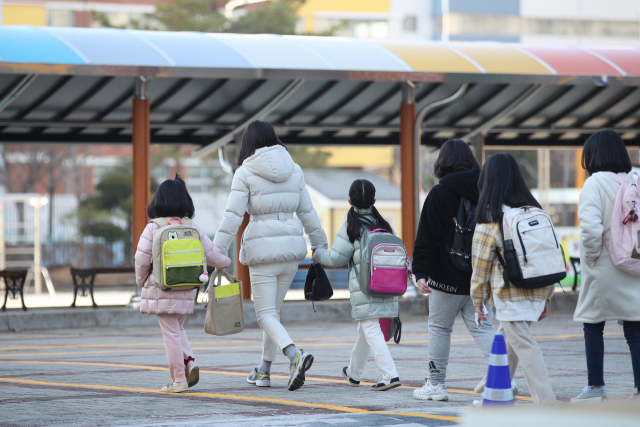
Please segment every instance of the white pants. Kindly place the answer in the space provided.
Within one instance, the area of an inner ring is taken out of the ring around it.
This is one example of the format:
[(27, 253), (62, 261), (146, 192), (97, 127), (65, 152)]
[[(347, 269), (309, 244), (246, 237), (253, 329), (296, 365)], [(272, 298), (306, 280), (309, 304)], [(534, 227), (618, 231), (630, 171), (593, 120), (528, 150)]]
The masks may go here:
[(377, 365), (382, 371), (383, 376), (382, 381), (388, 381), (399, 376), (396, 370), (396, 367), (391, 355), (380, 326), (378, 318), (361, 320), (358, 324), (358, 335), (356, 343), (352, 349), (348, 371), (349, 376), (359, 382), (370, 354), (372, 352)]
[(506, 342), (514, 355), (511, 358), (515, 367), (519, 361), (522, 366), (527, 384), (534, 404), (547, 405), (556, 405), (556, 397), (551, 387), (542, 352), (539, 345), (535, 340), (530, 330), (531, 321), (501, 321), (501, 328), (504, 332)]
[(252, 292), (258, 325), (263, 329), (263, 350), (262, 359), (269, 362), (275, 361), (277, 349), (281, 350), (293, 343), (286, 330), (280, 322), (280, 309), (289, 288), (298, 269), (298, 260), (250, 266), (249, 268)]

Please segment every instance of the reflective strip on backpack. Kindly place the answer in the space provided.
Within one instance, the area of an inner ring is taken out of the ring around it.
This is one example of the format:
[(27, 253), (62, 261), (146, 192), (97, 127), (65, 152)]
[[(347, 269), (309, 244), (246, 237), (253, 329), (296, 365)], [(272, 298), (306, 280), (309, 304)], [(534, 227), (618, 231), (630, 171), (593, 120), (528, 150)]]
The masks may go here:
[(202, 262), (189, 262), (185, 263), (179, 263), (165, 264), (165, 265), (167, 268), (171, 266), (171, 267), (175, 266), (188, 265), (201, 265), (204, 263)]
[(171, 254), (175, 254), (192, 253), (196, 253), (203, 252), (200, 250), (191, 250), (187, 251), (179, 251), (165, 252), (165, 256)]

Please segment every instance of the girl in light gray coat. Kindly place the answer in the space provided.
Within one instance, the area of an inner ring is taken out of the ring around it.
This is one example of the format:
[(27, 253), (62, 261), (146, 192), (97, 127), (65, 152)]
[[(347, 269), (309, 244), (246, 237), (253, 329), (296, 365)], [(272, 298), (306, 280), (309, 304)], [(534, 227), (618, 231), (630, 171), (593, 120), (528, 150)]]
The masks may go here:
[(276, 356), (276, 350), (280, 348), (290, 361), (290, 376), (288, 388), (291, 392), (302, 386), (305, 380), (305, 371), (311, 367), (313, 356), (296, 347), (280, 321), (280, 307), (298, 269), (299, 260), (304, 259), (308, 252), (302, 229), (309, 237), (312, 251), (320, 247), (327, 247), (327, 239), (309, 195), (301, 168), (296, 164), (278, 138), (272, 126), (265, 121), (254, 121), (247, 128), (243, 136), (237, 162), (240, 167), (235, 172), (225, 214), (214, 239), (214, 244), (225, 254), (247, 211), (252, 216), (243, 235), (239, 258), (240, 263), (249, 266), (251, 286), (258, 323), (263, 330), (263, 351), (261, 364), (253, 369), (246, 380), (251, 384), (263, 387), (270, 387), (270, 367)]
[[(369, 356), (372, 351), (376, 362), (383, 373), (371, 390), (382, 391), (401, 386), (395, 365), (383, 335), (379, 322), (379, 318), (393, 318), (398, 316), (398, 297), (382, 297), (365, 294), (360, 289), (355, 268), (350, 268), (348, 277), (353, 320), (358, 322), (358, 337), (351, 354), (349, 366), (343, 368), (343, 376), (350, 386), (359, 386), (362, 373)], [(369, 180), (355, 180), (349, 190), (349, 202), (351, 206), (346, 221), (341, 227), (330, 251), (319, 247), (315, 252), (314, 261), (329, 267), (338, 267), (348, 264), (351, 259), (357, 270), (360, 265), (360, 234), (366, 229), (382, 228), (392, 233), (391, 227), (374, 206), (375, 200), (375, 188)]]

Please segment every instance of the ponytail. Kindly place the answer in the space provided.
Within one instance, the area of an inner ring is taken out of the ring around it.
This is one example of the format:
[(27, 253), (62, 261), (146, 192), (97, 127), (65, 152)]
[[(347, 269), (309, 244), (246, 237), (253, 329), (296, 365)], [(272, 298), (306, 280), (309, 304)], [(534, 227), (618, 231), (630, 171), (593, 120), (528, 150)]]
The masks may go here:
[[(351, 243), (360, 238), (363, 228), (371, 229), (380, 228), (392, 233), (394, 233), (390, 225), (373, 205), (375, 202), (375, 188), (371, 182), (367, 180), (361, 179), (353, 182), (350, 188), (349, 195), (352, 205), (347, 214), (347, 233)], [(356, 212), (355, 208), (362, 209), (366, 209), (371, 208), (373, 221), (363, 215)]]

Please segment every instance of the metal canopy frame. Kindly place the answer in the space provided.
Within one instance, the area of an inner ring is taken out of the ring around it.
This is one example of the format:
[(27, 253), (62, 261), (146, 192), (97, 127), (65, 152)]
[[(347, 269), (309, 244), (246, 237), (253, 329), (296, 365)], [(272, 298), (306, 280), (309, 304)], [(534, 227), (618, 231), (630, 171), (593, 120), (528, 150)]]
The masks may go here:
[[(305, 81), (306, 91), (298, 90), (301, 79), (285, 81), (248, 80), (242, 93), (233, 93), (232, 79), (181, 79), (162, 80), (164, 90), (156, 89), (159, 78), (149, 85), (151, 103), (150, 112), (151, 143), (207, 146), (216, 142), (207, 152), (215, 152), (220, 144), (233, 143), (233, 138), (249, 121), (258, 117), (271, 121), (283, 142), (298, 145), (397, 145), (399, 132), (398, 111), (402, 85), (370, 81)], [(482, 90), (471, 90), (485, 85), (467, 82), (469, 89), (458, 101), (431, 114), (421, 129), (420, 144), (437, 147), (450, 137), (471, 139), (475, 134), (485, 134), (485, 146), (581, 146), (585, 136), (597, 130), (591, 123), (600, 119), (600, 127), (609, 127), (625, 135), (625, 142), (632, 146), (640, 145), (640, 93), (639, 87), (528, 84), (524, 85), (491, 84)], [(0, 74), (0, 94), (5, 92), (4, 110), (0, 112), (0, 141), (6, 143), (47, 143), (130, 144), (132, 126), (130, 104), (133, 95), (133, 79), (117, 77), (40, 76), (26, 74), (17, 79), (12, 75)], [(416, 88), (417, 111), (457, 90), (460, 84), (424, 83)], [(566, 126), (561, 123), (570, 118), (575, 119)], [(72, 96), (61, 96), (68, 91), (77, 93)], [(355, 96), (364, 101), (354, 103)]]

